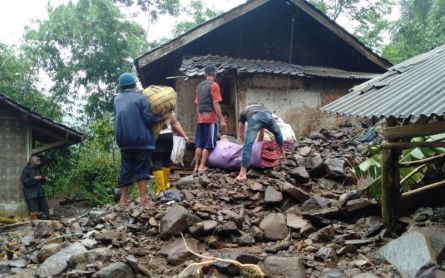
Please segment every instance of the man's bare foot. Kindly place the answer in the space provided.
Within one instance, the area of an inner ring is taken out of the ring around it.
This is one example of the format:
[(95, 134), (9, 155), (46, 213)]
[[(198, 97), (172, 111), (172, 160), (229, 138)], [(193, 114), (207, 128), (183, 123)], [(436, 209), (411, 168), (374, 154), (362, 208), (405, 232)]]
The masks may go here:
[(207, 170), (209, 169), (206, 167), (199, 167), (198, 172), (201, 173), (206, 171)]
[(236, 178), (236, 180), (240, 182), (245, 181), (247, 180), (247, 176), (243, 175), (238, 175)]
[(128, 201), (124, 200), (126, 201), (122, 201), (122, 200), (119, 202), (119, 206), (122, 207), (127, 207), (128, 205)]
[(150, 199), (145, 198), (141, 198), (140, 201), (140, 205), (146, 207), (153, 207), (157, 204), (154, 202)]

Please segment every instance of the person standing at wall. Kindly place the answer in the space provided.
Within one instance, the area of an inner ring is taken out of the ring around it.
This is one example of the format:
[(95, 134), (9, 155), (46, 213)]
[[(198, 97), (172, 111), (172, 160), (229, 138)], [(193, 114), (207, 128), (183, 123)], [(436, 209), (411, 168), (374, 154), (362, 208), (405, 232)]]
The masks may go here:
[(150, 176), (150, 162), (152, 154), (155, 148), (155, 144), (151, 128), (156, 124), (162, 121), (170, 119), (171, 114), (159, 119), (151, 112), (149, 100), (143, 94), (136, 90), (136, 78), (130, 73), (123, 73), (119, 78), (120, 94), (114, 98), (114, 111), (116, 140), (121, 152), (121, 160), (120, 175), (118, 183), (120, 190), (120, 206), (128, 206), (128, 191), (129, 187), (133, 182), (133, 177), (138, 185), (140, 197), (139, 204), (146, 206), (153, 206), (154, 202), (148, 197), (147, 187)]
[(51, 218), (50, 217), (49, 208), (48, 204), (43, 187), (46, 181), (46, 180), (42, 173), (41, 168), (41, 162), (40, 158), (36, 156), (32, 156), (29, 162), (23, 170), (21, 176), (21, 180), (23, 188), (23, 192), (29, 211), (31, 219), (34, 220), (38, 219), (40, 214), (43, 213), (47, 219)]
[(217, 139), (217, 122), (219, 119), (222, 130), (227, 131), (227, 125), (222, 114), (220, 103), (222, 100), (219, 84), (215, 82), (216, 74), (216, 68), (213, 66), (207, 66), (204, 71), (206, 79), (199, 84), (196, 91), (195, 103), (197, 108), (197, 124), (195, 140), (195, 163), (194, 172), (202, 172), (207, 169), (206, 164), (210, 151), (215, 148)]
[[(284, 154), (284, 144), (281, 132), (271, 112), (261, 104), (253, 103), (255, 104), (250, 104), (244, 108), (240, 114), (239, 121), (238, 137), (242, 140), (245, 138), (243, 149), (243, 152), (240, 172), (236, 179), (239, 181), (247, 180), (247, 169), (250, 163), (253, 144), (259, 132), (259, 141), (262, 141), (264, 134), (264, 129), (270, 131), (275, 137), (275, 139), (281, 150), (281, 153)], [(248, 125), (245, 137), (244, 136), (246, 121)]]

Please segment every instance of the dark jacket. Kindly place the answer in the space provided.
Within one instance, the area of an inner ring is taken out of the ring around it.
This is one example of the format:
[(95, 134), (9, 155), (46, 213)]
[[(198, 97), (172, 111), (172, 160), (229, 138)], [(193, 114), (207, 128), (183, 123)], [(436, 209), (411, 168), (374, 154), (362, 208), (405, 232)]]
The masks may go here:
[(45, 183), (45, 179), (41, 180), (35, 180), (34, 177), (43, 175), (40, 168), (33, 168), (29, 162), (26, 167), (23, 169), (21, 177), (22, 186), (23, 188), (24, 198), (28, 200), (31, 199), (45, 197), (44, 189), (43, 188), (43, 184)]
[(147, 99), (142, 93), (131, 90), (125, 90), (115, 97), (114, 102), (114, 115), (115, 121), (116, 139), (118, 146), (122, 149), (153, 149), (155, 148), (153, 136), (151, 130), (152, 126), (160, 121), (151, 111), (149, 103)]

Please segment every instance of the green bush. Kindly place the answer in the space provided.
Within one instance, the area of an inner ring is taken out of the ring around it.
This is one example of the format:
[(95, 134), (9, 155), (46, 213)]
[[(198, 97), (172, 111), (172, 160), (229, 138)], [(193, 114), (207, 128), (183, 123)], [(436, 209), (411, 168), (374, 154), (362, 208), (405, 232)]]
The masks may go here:
[(65, 197), (72, 197), (76, 196), (86, 200), (93, 205), (102, 205), (114, 202), (114, 190), (118, 179), (120, 159), (118, 149), (114, 142), (114, 128), (112, 119), (110, 114), (106, 114), (103, 118), (95, 120), (86, 129), (87, 138), (79, 145), (69, 148), (68, 151), (54, 151), (46, 154), (44, 162), (47, 166), (47, 171), (48, 175), (51, 179), (46, 186), (50, 196)]

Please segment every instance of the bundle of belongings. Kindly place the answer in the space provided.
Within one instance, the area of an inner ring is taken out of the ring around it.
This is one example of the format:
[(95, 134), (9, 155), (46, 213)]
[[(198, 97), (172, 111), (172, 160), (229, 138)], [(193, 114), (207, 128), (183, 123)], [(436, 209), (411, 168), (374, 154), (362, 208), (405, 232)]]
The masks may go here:
[[(217, 142), (216, 148), (210, 153), (207, 163), (209, 167), (230, 170), (239, 170), (241, 166), (241, 162), (243, 150), (243, 145), (231, 142), (226, 136), (222, 136), (221, 140)], [(260, 142), (255, 142), (252, 149), (252, 155), (250, 165), (251, 168), (272, 168), (278, 166), (280, 161), (280, 149), (275, 141), (262, 141)]]
[[(177, 100), (177, 95), (174, 89), (170, 87), (166, 86), (151, 85), (141, 92), (149, 99), (150, 106), (152, 113), (159, 117), (165, 116), (167, 114), (173, 112), (176, 106)], [(155, 138), (157, 137), (164, 126), (168, 124), (168, 122), (161, 122), (152, 127), (152, 131)]]
[[(279, 127), (282, 134), (285, 148), (293, 148), (294, 145), (296, 141), (296, 136), (291, 126), (292, 125), (287, 124), (284, 120), (275, 114), (273, 114), (273, 116), (277, 123), (278, 127)], [(266, 132), (264, 139), (267, 140), (273, 140), (272, 137), (271, 133)]]

